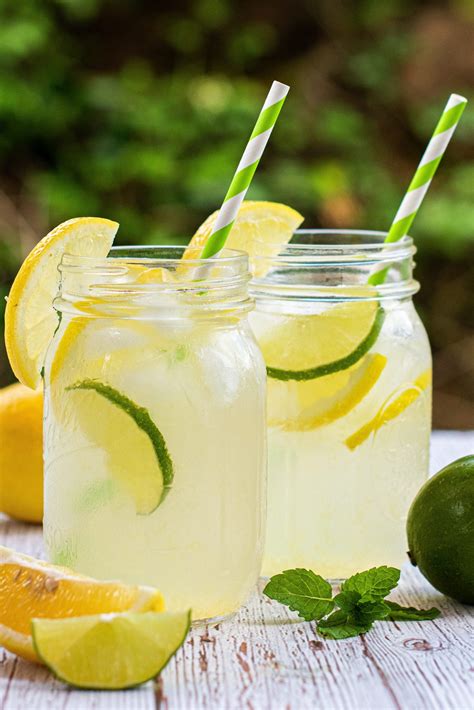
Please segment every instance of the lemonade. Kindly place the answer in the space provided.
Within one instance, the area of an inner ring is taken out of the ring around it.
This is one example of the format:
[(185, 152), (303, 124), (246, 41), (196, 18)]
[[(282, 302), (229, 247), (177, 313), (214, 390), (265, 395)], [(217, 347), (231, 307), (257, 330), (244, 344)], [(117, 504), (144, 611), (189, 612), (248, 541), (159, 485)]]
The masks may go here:
[[(406, 556), (405, 521), (411, 499), (427, 477), (431, 408), (431, 359), (427, 336), (410, 300), (418, 285), (411, 278), (412, 243), (408, 238), (397, 244), (382, 247), (383, 234), (303, 232), (274, 259), (256, 258), (255, 262), (265, 276), (254, 279), (253, 290), (258, 305), (250, 320), (265, 358), (268, 375), (268, 430), (269, 464), (267, 533), (263, 573), (269, 576), (288, 568), (301, 567), (313, 569), (326, 578), (343, 578), (368, 567), (385, 564), (399, 566)], [(390, 265), (386, 284), (375, 289), (366, 284), (375, 267)]]
[(194, 620), (221, 617), (235, 611), (247, 597), (259, 575), (263, 548), (265, 447), (265, 366), (246, 319), (252, 303), (247, 295), (248, 265), (246, 256), (232, 251), (210, 270), (205, 280), (192, 281), (198, 264), (181, 262), (182, 250), (176, 247), (134, 252), (113, 251), (114, 259), (94, 260), (66, 256), (63, 260), (60, 296), (54, 304), (62, 317), (45, 362), (45, 542), (50, 560), (95, 577), (156, 586), (163, 592), (169, 610), (182, 610), (191, 606)]

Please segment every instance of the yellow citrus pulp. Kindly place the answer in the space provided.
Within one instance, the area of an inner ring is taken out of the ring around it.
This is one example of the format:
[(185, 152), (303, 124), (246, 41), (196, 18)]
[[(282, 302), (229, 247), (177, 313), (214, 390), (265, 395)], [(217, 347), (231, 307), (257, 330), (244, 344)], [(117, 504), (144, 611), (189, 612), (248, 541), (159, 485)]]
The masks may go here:
[(54, 619), (115, 612), (132, 611), (163, 611), (165, 602), (159, 591), (151, 587), (126, 585), (119, 582), (99, 581), (76, 573), (69, 569), (49, 564), (0, 546), (0, 643), (8, 650), (30, 660), (39, 660), (32, 646), (31, 629), (31, 619), (36, 618)]

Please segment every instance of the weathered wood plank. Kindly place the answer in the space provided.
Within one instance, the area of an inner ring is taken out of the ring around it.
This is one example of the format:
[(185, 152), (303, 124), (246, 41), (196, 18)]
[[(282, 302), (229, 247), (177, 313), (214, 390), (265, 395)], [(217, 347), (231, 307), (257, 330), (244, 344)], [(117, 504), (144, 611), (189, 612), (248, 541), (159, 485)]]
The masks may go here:
[[(165, 671), (162, 692), (172, 708), (307, 708), (471, 708), (474, 685), (474, 619), (471, 611), (441, 596), (422, 580), (417, 571), (407, 567), (395, 599), (404, 603), (440, 606), (444, 615), (438, 623), (380, 623), (371, 633), (360, 639), (332, 642), (317, 637), (312, 624), (297, 621), (296, 615), (257, 595), (235, 619), (220, 625), (219, 629), (195, 630), (187, 643), (177, 667)], [(193, 668), (192, 695), (182, 670)]]
[[(256, 710), (302, 710), (320, 708), (326, 710), (381, 709), (474, 710), (474, 610), (447, 599), (435, 591), (414, 568), (407, 566), (394, 598), (401, 603), (423, 606), (440, 606), (444, 616), (433, 622), (379, 623), (372, 632), (361, 638), (332, 643), (317, 636), (313, 625), (298, 620), (296, 615), (258, 594), (233, 618), (213, 628), (194, 628), (185, 644), (154, 686), (150, 684), (137, 690), (114, 693), (75, 691), (54, 680), (45, 669), (26, 662), (0, 650), (0, 709), (6, 710), (63, 708), (69, 710), (96, 708), (100, 710), (149, 710), (156, 707), (162, 710), (229, 710), (245, 708)], [(433, 437), (431, 470), (435, 471), (453, 459), (474, 450), (474, 434), (438, 433)], [(40, 527), (22, 525), (0, 518), (0, 543), (37, 556), (43, 555)]]

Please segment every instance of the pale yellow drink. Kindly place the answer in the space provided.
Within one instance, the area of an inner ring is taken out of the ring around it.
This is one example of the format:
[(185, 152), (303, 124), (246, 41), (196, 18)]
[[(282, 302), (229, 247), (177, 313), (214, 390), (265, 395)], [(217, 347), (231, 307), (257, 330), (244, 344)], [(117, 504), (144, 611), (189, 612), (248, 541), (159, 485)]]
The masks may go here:
[[(63, 268), (63, 294), (57, 305), (64, 315), (47, 358), (45, 377), (45, 539), (50, 561), (69, 565), (76, 570), (101, 579), (113, 578), (159, 587), (170, 610), (192, 607), (194, 619), (218, 618), (235, 611), (248, 596), (260, 572), (264, 528), (265, 418), (265, 366), (246, 319), (250, 304), (245, 291), (246, 267), (233, 262), (221, 268), (219, 278), (234, 277), (232, 304), (214, 284), (213, 275), (186, 290), (186, 283), (153, 284), (156, 274), (152, 274), (143, 287), (127, 283), (136, 279), (135, 264), (126, 264), (123, 275), (100, 276), (100, 266), (93, 267), (88, 283), (106, 280), (108, 288), (114, 287), (114, 297), (76, 298), (76, 313), (68, 302), (68, 289), (74, 290), (74, 264)], [(144, 410), (163, 437), (174, 470), (167, 494), (160, 497), (155, 478), (156, 459), (149, 435), (138, 427), (131, 415), (93, 389), (69, 388), (80, 382), (104, 383)], [(169, 272), (176, 277), (176, 263)], [(140, 476), (144, 486), (135, 485)]]
[[(374, 565), (401, 565), (406, 557), (405, 522), (410, 503), (427, 476), (431, 409), (431, 357), (426, 333), (409, 297), (418, 287), (411, 279), (392, 274), (394, 281), (379, 298), (376, 291), (367, 287), (367, 275), (378, 255), (355, 244), (348, 256), (339, 245), (326, 253), (323, 247), (285, 247), (283, 256), (275, 258), (266, 276), (255, 280), (254, 292), (258, 305), (250, 320), (270, 369), (268, 379), (268, 430), (269, 464), (267, 531), (263, 573), (268, 576), (292, 567), (310, 568), (327, 578), (343, 578)], [(376, 318), (380, 319), (380, 329), (370, 347), (348, 367), (311, 379), (283, 379), (290, 369), (295, 373), (352, 355), (373, 327)], [(411, 257), (411, 245), (393, 247), (395, 259), (407, 266)]]

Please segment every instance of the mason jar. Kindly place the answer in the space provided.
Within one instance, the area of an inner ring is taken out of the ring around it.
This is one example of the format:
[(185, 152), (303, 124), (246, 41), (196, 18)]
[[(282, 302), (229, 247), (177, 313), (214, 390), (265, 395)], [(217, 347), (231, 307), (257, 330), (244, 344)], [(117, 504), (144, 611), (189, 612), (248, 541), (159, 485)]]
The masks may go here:
[(384, 245), (384, 232), (301, 230), (277, 256), (256, 258), (255, 273), (264, 274), (253, 280), (251, 290), (257, 304), (250, 320), (267, 365), (269, 470), (267, 531), (263, 573), (269, 576), (288, 568), (307, 567), (327, 578), (338, 579), (377, 565), (399, 565), (404, 561), (406, 547), (405, 522), (410, 503), (427, 476), (431, 419), (431, 358), (428, 337), (411, 301), (420, 286), (412, 277), (414, 247), (411, 238)]
[(44, 532), (49, 560), (100, 579), (119, 579), (125, 582), (159, 587), (170, 609), (192, 608), (194, 620), (218, 619), (236, 611), (252, 590), (260, 572), (263, 544), (265, 500), (265, 365), (247, 320), (254, 301), (248, 296), (248, 257), (241, 252), (227, 251), (218, 259), (182, 261), (182, 247), (114, 248), (109, 258), (101, 260), (67, 255), (62, 259), (60, 291), (54, 303), (60, 323), (48, 351), (45, 369), (45, 499)]

